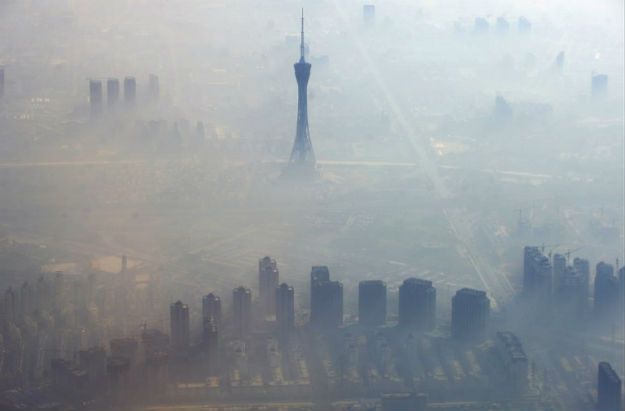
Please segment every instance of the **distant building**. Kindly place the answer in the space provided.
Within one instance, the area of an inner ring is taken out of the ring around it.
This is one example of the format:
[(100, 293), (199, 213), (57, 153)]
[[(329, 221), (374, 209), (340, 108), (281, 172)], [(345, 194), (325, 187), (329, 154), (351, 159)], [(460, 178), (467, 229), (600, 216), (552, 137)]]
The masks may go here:
[(259, 300), (263, 314), (266, 315), (276, 315), (275, 298), (275, 291), (279, 283), (279, 272), (277, 266), (276, 260), (266, 256), (259, 260), (258, 266), (259, 292)]
[(464, 288), (456, 292), (452, 300), (452, 337), (458, 340), (465, 341), (478, 341), (483, 339), (486, 335), (490, 313), (490, 301), (485, 292), (473, 289)]
[(120, 84), (119, 79), (115, 78), (108, 78), (107, 81), (107, 103), (109, 107), (117, 104), (119, 100), (120, 90)]
[(517, 26), (519, 33), (527, 33), (531, 32), (531, 28), (532, 28), (531, 22), (525, 17), (524, 16), (520, 16), (517, 22)]
[(311, 323), (315, 323), (317, 321), (315, 317), (320, 311), (319, 303), (319, 299), (316, 294), (317, 289), (316, 286), (324, 282), (330, 281), (330, 275), (329, 270), (327, 266), (313, 266), (311, 270), (310, 279), (310, 319)]
[(606, 319), (615, 315), (617, 310), (619, 297), (618, 293), (619, 289), (619, 284), (618, 280), (614, 274), (614, 267), (611, 265), (600, 261), (596, 266), (596, 272), (594, 286), (594, 313), (597, 319)]
[(212, 319), (215, 326), (219, 329), (221, 328), (222, 320), (222, 310), (221, 301), (219, 297), (212, 293), (210, 293), (202, 298), (202, 315), (203, 319)]
[(557, 55), (554, 62), (554, 67), (559, 74), (563, 71), (565, 60), (565, 53), (564, 51), (560, 51)]
[(529, 384), (529, 366), (528, 359), (519, 340), (516, 335), (510, 332), (497, 332), (496, 337), (496, 344), (499, 355), (502, 358), (506, 375), (506, 386), (509, 386), (516, 394), (523, 394), (527, 392)]
[(552, 267), (549, 260), (541, 251), (538, 247), (526, 246), (524, 250), (524, 265), (523, 292), (525, 296), (535, 300), (539, 300), (543, 302), (548, 302), (552, 293)]
[(481, 17), (476, 17), (474, 23), (474, 32), (478, 34), (483, 34), (488, 33), (489, 29), (489, 24), (488, 22), (485, 18)]
[(160, 94), (160, 89), (159, 78), (158, 76), (154, 74), (150, 74), (149, 76), (148, 91), (149, 96), (151, 100), (156, 100), (159, 98)]
[(219, 331), (211, 316), (203, 318), (202, 331), (202, 340), (201, 349), (204, 355), (204, 360), (206, 363), (204, 368), (210, 373), (219, 370)]
[(587, 305), (590, 296), (589, 292), (590, 282), (590, 265), (588, 260), (576, 257), (573, 262), (573, 267), (575, 271), (581, 278), (583, 290), (584, 305)]
[(374, 24), (375, 22), (375, 5), (371, 4), (366, 4), (364, 5), (363, 6), (363, 21), (365, 25), (370, 26)]
[(565, 274), (567, 267), (567, 260), (565, 256), (557, 253), (553, 255), (552, 261), (553, 281), (553, 288), (556, 294), (558, 293), (561, 285), (562, 278)]
[(99, 80), (90, 80), (89, 82), (90, 102), (91, 114), (94, 115), (100, 114), (102, 110), (103, 98), (102, 82)]
[(503, 123), (509, 121), (513, 116), (513, 111), (511, 106), (505, 98), (499, 95), (496, 95), (495, 102), (493, 110), (493, 120), (496, 122)]
[(170, 305), (170, 324), (171, 346), (175, 354), (186, 354), (190, 345), (190, 328), (189, 307), (180, 301), (178, 301)]
[(381, 398), (381, 405), (382, 411), (422, 411), (426, 410), (427, 404), (427, 397), (425, 394), (407, 393), (390, 393), (388, 394), (383, 394)]
[(128, 104), (134, 104), (136, 100), (136, 81), (135, 77), (125, 77), (124, 82), (124, 102)]
[(134, 338), (128, 337), (126, 338), (122, 338), (112, 339), (109, 344), (111, 356), (116, 357), (127, 358), (132, 366), (137, 363), (138, 341)]
[(358, 304), (359, 324), (365, 326), (379, 326), (384, 325), (386, 321), (387, 301), (387, 290), (386, 283), (380, 280), (370, 280), (368, 281), (361, 281), (359, 285)]
[(314, 293), (316, 300), (315, 307), (315, 311), (311, 312), (311, 321), (313, 326), (324, 328), (333, 328), (341, 326), (343, 322), (343, 284), (337, 281), (328, 281), (319, 283), (314, 286)]
[(592, 76), (591, 81), (591, 93), (593, 97), (601, 97), (606, 95), (607, 93), (608, 80), (608, 76), (604, 74), (597, 74)]
[(625, 265), (619, 269), (618, 275), (618, 279), (619, 285), (618, 290), (619, 298), (618, 296), (619, 304), (619, 312), (621, 316), (621, 320), (620, 323), (622, 327), (624, 323), (625, 309)]
[(405, 279), (399, 290), (399, 305), (398, 310), (400, 326), (414, 328), (420, 330), (431, 330), (435, 327), (436, 321), (436, 290), (432, 285), (431, 281), (413, 278)]
[(251, 330), (252, 320), (252, 297), (251, 290), (242, 286), (233, 290), (233, 321), (235, 329), (235, 334), (240, 338), (246, 338), (249, 334)]
[(556, 295), (557, 306), (559, 313), (570, 319), (578, 319), (585, 315), (587, 307), (587, 296), (585, 292), (584, 280), (583, 276), (576, 272), (573, 267), (567, 266), (560, 280), (560, 285)]
[(103, 347), (93, 347), (86, 350), (81, 350), (78, 352), (79, 364), (80, 368), (86, 372), (88, 376), (90, 390), (93, 392), (105, 390), (107, 379), (107, 363), (106, 352)]
[(597, 411), (618, 411), (622, 410), (622, 384), (621, 380), (609, 363), (605, 362), (600, 362), (598, 366), (597, 402)]
[(496, 29), (497, 33), (502, 34), (506, 34), (509, 32), (509, 28), (510, 26), (508, 20), (504, 17), (502, 16), (497, 18), (496, 23)]
[(294, 293), (294, 289), (283, 282), (275, 291), (276, 311), (276, 321), (278, 334), (281, 344), (288, 343), (295, 328), (295, 316)]

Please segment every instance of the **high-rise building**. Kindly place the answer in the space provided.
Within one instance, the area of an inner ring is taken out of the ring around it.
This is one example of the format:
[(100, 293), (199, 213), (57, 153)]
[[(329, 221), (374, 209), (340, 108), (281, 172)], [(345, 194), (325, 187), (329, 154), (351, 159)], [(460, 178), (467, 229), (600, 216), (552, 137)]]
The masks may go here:
[(371, 4), (366, 4), (364, 5), (363, 6), (363, 21), (366, 26), (370, 26), (374, 24), (375, 22), (375, 5)]
[(205, 360), (207, 363), (205, 368), (209, 371), (215, 371), (218, 369), (219, 353), (219, 332), (215, 323), (214, 322), (212, 317), (204, 317), (202, 325), (202, 342), (201, 349), (205, 356)]
[(593, 74), (591, 80), (591, 93), (593, 97), (601, 97), (607, 95), (608, 80), (608, 76), (604, 74)]
[(211, 293), (203, 297), (202, 302), (202, 313), (203, 319), (212, 319), (215, 326), (219, 329), (221, 328), (222, 320), (222, 314), (221, 299), (216, 295)]
[(120, 84), (119, 79), (115, 78), (108, 78), (107, 81), (107, 102), (108, 106), (113, 106), (117, 104), (119, 100), (120, 88)]
[(312, 325), (321, 328), (334, 328), (342, 325), (343, 321), (343, 288), (342, 283), (335, 281), (327, 281), (325, 282), (320, 282), (314, 285), (314, 290), (313, 294), (315, 299), (314, 309), (311, 313), (311, 321)]
[(329, 270), (327, 266), (313, 266), (311, 270), (310, 279), (310, 320), (312, 324), (316, 322), (315, 316), (319, 313), (319, 300), (316, 295), (317, 288), (315, 287), (319, 284), (330, 281), (330, 277)]
[(249, 334), (251, 330), (252, 318), (252, 309), (251, 305), (252, 301), (252, 295), (250, 289), (241, 286), (233, 290), (233, 321), (236, 335), (240, 338), (246, 338)]
[(517, 21), (517, 28), (520, 33), (527, 33), (531, 32), (531, 27), (532, 27), (531, 23), (526, 17), (522, 16), (520, 16)]
[(588, 303), (590, 282), (590, 265), (588, 260), (576, 257), (573, 262), (573, 267), (576, 273), (580, 276), (582, 284), (583, 292), (584, 303), (585, 307)]
[(295, 75), (298, 86), (298, 110), (296, 131), (296, 135), (289, 162), (289, 167), (298, 166), (296, 167), (314, 168), (315, 164), (315, 157), (310, 137), (308, 120), (307, 101), (307, 87), (310, 76), (311, 68), (311, 64), (305, 61), (304, 28), (304, 19), (302, 10), (301, 26), (300, 61), (294, 64)]
[(94, 115), (100, 114), (102, 110), (103, 98), (102, 82), (99, 80), (90, 80), (89, 82), (90, 100), (90, 104), (91, 114)]
[(160, 93), (160, 89), (159, 78), (158, 76), (154, 74), (150, 74), (149, 76), (148, 91), (149, 97), (153, 100), (157, 100), (159, 97)]
[(259, 268), (258, 272), (259, 284), (259, 300), (263, 314), (266, 315), (276, 315), (275, 296), (275, 291), (279, 283), (279, 272), (277, 266), (276, 260), (266, 256), (259, 260)]
[(529, 384), (529, 366), (528, 359), (519, 340), (516, 335), (510, 332), (497, 332), (496, 337), (496, 346), (500, 357), (503, 361), (504, 371), (505, 369), (506, 384), (512, 391), (518, 394), (523, 394), (527, 392)]
[(551, 296), (552, 282), (552, 267), (549, 260), (541, 251), (538, 247), (525, 246), (524, 251), (524, 265), (523, 292), (526, 297), (543, 302), (548, 302)]
[(125, 77), (124, 82), (124, 102), (128, 104), (134, 104), (136, 100), (136, 81), (135, 77)]
[(473, 289), (464, 288), (456, 292), (452, 300), (452, 335), (455, 339), (463, 341), (475, 341), (483, 339), (485, 337), (488, 325), (490, 313), (490, 301), (485, 292)]
[(178, 301), (170, 305), (170, 325), (171, 345), (175, 354), (185, 354), (189, 348), (190, 340), (190, 328), (189, 307), (180, 301)]
[(556, 294), (557, 309), (556, 310), (561, 315), (570, 319), (578, 319), (585, 314), (587, 307), (587, 301), (586, 288), (584, 285), (584, 276), (579, 273), (571, 266), (566, 266), (561, 274), (559, 287)]
[(276, 320), (278, 333), (281, 343), (288, 343), (291, 335), (295, 327), (294, 289), (283, 282), (275, 291), (276, 311)]
[(622, 411), (622, 384), (621, 380), (610, 364), (606, 362), (600, 362), (598, 366), (597, 402), (597, 411)]
[(625, 322), (624, 320), (625, 312), (625, 265), (619, 269), (618, 276), (618, 294), (619, 308), (618, 312), (620, 313), (620, 320), (619, 322), (622, 326)]
[(553, 272), (553, 289), (557, 295), (559, 291), (562, 277), (563, 277), (566, 271), (567, 265), (567, 260), (565, 256), (557, 253), (553, 255), (553, 264), (552, 268)]
[(359, 320), (359, 324), (365, 326), (377, 326), (384, 325), (386, 321), (387, 305), (387, 290), (386, 283), (380, 280), (369, 280), (359, 282), (358, 306)]
[(410, 278), (405, 280), (399, 288), (399, 303), (398, 310), (400, 326), (412, 328), (420, 330), (430, 330), (434, 328), (436, 323), (436, 290), (432, 285), (431, 281), (414, 278)]
[(614, 267), (611, 265), (604, 262), (599, 262), (596, 266), (596, 272), (594, 286), (594, 313), (598, 319), (608, 319), (605, 317), (611, 317), (616, 314), (619, 299), (618, 290), (619, 285), (618, 280), (614, 274)]

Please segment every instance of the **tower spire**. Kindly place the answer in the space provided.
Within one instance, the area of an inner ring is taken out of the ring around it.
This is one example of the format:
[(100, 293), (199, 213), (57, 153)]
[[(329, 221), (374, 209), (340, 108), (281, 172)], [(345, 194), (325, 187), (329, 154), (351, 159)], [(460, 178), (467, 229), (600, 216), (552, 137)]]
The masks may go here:
[(304, 40), (304, 12), (302, 7), (301, 24), (301, 35), (300, 54), (300, 60), (304, 62), (305, 56), (304, 58), (305, 53)]

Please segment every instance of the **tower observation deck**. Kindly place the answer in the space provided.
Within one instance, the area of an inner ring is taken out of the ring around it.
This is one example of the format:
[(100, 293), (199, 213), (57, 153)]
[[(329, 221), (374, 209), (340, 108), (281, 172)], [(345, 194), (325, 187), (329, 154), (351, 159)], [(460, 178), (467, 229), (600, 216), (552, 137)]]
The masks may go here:
[(307, 87), (311, 69), (311, 64), (305, 61), (304, 30), (304, 18), (302, 9), (301, 26), (300, 60), (293, 65), (298, 86), (298, 111), (297, 118), (296, 135), (289, 161), (289, 166), (295, 166), (307, 168), (314, 168), (315, 164), (315, 157), (310, 137), (308, 120), (307, 103)]

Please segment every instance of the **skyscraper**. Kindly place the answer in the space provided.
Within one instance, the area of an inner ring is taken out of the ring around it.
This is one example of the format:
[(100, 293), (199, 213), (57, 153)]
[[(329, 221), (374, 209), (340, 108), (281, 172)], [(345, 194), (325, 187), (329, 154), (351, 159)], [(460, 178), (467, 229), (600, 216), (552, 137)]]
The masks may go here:
[(113, 106), (117, 103), (119, 99), (120, 85), (118, 78), (108, 78), (107, 81), (107, 102), (108, 106)]
[(240, 338), (246, 338), (250, 333), (252, 320), (251, 301), (252, 301), (251, 290), (241, 286), (233, 290), (233, 321), (236, 335)]
[(4, 67), (0, 67), (0, 97), (1, 99), (4, 95), (5, 83), (5, 72)]
[(126, 77), (124, 80), (124, 102), (128, 104), (134, 104), (136, 99), (136, 81), (135, 77)]
[(557, 253), (553, 255), (553, 264), (552, 268), (553, 272), (553, 288), (556, 294), (558, 293), (561, 285), (561, 280), (566, 270), (567, 265), (567, 261), (565, 256)]
[(279, 283), (279, 272), (277, 268), (276, 260), (266, 256), (259, 260), (259, 268), (258, 272), (259, 284), (259, 300), (263, 314), (266, 315), (272, 315), (276, 314), (276, 306), (275, 291)]
[(359, 284), (358, 305), (359, 323), (364, 326), (377, 326), (384, 325), (386, 320), (387, 302), (387, 290), (386, 283), (380, 280), (370, 280), (368, 281), (361, 281)]
[(159, 97), (160, 93), (160, 89), (159, 78), (158, 76), (154, 74), (150, 74), (149, 76), (148, 91), (149, 97), (153, 100), (157, 100)]
[(548, 258), (542, 253), (538, 247), (525, 246), (524, 251), (524, 265), (523, 292), (526, 297), (535, 300), (543, 302), (548, 302), (551, 296), (552, 286), (552, 267)]
[(101, 113), (102, 109), (103, 96), (102, 83), (100, 80), (90, 80), (89, 83), (90, 100), (90, 104), (91, 114), (94, 115)]
[(597, 411), (618, 411), (622, 410), (622, 403), (621, 394), (622, 390), (621, 385), (622, 385), (621, 380), (609, 363), (605, 362), (600, 362), (598, 366), (597, 402)]
[(310, 75), (311, 68), (311, 64), (305, 61), (304, 28), (304, 18), (302, 9), (301, 27), (300, 60), (293, 65), (298, 86), (298, 110), (295, 140), (290, 157), (289, 166), (295, 166), (309, 168), (314, 168), (315, 164), (315, 158), (310, 137), (308, 121), (307, 102), (307, 87)]
[(591, 93), (593, 97), (601, 97), (606, 95), (607, 93), (608, 80), (608, 76), (604, 74), (593, 74), (591, 80)]
[(311, 272), (311, 304), (310, 321), (313, 326), (324, 328), (330, 328), (342, 325), (343, 317), (343, 287), (341, 283), (337, 281), (330, 281), (330, 274), (327, 266), (313, 266)]
[(294, 289), (283, 282), (275, 291), (276, 311), (276, 320), (279, 338), (281, 343), (288, 343), (295, 326)]
[(221, 301), (219, 297), (212, 293), (210, 293), (202, 298), (202, 313), (203, 319), (212, 319), (214, 324), (218, 329), (221, 328), (222, 316), (222, 312)]
[(327, 266), (313, 266), (311, 270), (310, 279), (310, 320), (313, 324), (318, 320), (314, 317), (319, 314), (320, 310), (319, 306), (320, 302), (316, 294), (318, 290), (316, 286), (324, 282), (330, 281), (330, 277), (329, 270)]
[(400, 326), (414, 328), (420, 330), (430, 330), (435, 327), (436, 319), (436, 290), (432, 285), (431, 281), (414, 278), (410, 278), (405, 280), (399, 289), (399, 303), (398, 310)]
[(203, 319), (202, 332), (202, 344), (201, 348), (205, 358), (207, 371), (211, 372), (217, 370), (218, 366), (218, 362), (219, 332), (215, 323), (214, 322), (212, 317), (206, 317)]
[(614, 275), (614, 267), (611, 265), (600, 261), (596, 266), (596, 272), (594, 286), (594, 313), (598, 319), (601, 318), (606, 320), (606, 316), (610, 317), (615, 314), (618, 306), (618, 280)]
[(180, 301), (178, 301), (170, 305), (170, 325), (171, 345), (175, 353), (180, 354), (184, 353), (188, 350), (190, 341), (190, 331), (189, 310), (188, 306)]
[(486, 334), (490, 312), (490, 301), (485, 292), (473, 289), (464, 288), (456, 292), (452, 300), (452, 336), (456, 339), (464, 341), (477, 341), (483, 339)]

